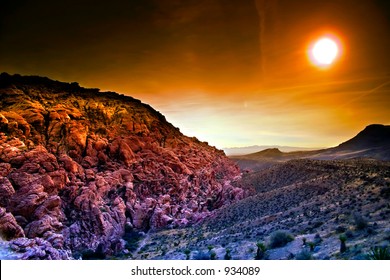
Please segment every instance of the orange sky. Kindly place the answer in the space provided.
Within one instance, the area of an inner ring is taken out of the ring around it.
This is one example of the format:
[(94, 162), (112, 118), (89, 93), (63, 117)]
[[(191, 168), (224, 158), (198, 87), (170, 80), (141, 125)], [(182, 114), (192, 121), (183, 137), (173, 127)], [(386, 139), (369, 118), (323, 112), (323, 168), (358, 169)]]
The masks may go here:
[[(196, 137), (220, 148), (224, 147), (273, 144), (296, 146), (322, 147), (335, 145), (353, 136), (367, 125), (373, 123), (390, 124), (390, 57), (388, 53), (390, 42), (389, 4), (384, 0), (338, 0), (320, 1), (298, 0), (186, 0), (102, 1), (82, 0), (56, 1), (41, 0), (37, 1), (5, 1), (0, 12), (0, 72), (40, 75), (64, 81), (77, 81), (83, 86), (115, 91), (127, 94), (142, 100), (161, 112), (185, 134)], [(343, 53), (339, 60), (327, 70), (316, 69), (307, 59), (307, 47), (322, 34), (331, 34), (339, 38), (343, 46)]]

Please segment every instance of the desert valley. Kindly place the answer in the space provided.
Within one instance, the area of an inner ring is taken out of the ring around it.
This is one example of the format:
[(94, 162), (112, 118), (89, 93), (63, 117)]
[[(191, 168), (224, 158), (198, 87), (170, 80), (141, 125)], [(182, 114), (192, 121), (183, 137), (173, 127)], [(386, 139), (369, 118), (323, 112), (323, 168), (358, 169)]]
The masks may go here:
[(221, 151), (193, 137), (186, 137), (160, 113), (137, 99), (115, 93), (83, 88), (76, 83), (64, 83), (36, 76), (11, 75), (4, 73), (0, 75), (0, 230), (1, 236), (0, 259), (381, 259), (389, 257), (390, 225), (390, 126), (377, 124), (369, 125), (355, 136), (336, 147), (326, 149), (285, 153), (275, 148), (246, 155), (236, 155), (229, 158)]

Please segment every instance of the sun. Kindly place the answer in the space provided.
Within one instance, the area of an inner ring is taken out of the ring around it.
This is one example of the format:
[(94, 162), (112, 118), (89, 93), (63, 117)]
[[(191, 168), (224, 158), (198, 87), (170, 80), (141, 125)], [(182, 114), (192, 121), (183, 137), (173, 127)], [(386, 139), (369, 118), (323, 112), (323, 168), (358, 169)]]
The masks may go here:
[(312, 46), (309, 51), (310, 60), (316, 65), (322, 67), (328, 67), (335, 62), (335, 61), (338, 57), (340, 52), (339, 47), (335, 40), (332, 39), (328, 37), (323, 37), (319, 39), (312, 45)]

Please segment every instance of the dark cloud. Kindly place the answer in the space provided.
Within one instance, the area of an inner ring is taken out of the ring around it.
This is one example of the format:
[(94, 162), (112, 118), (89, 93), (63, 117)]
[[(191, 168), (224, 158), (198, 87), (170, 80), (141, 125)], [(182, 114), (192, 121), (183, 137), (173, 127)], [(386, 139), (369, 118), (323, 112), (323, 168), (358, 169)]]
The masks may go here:
[[(329, 121), (326, 130), (348, 132), (345, 128), (360, 129), (366, 120), (381, 122), (389, 121), (383, 108), (390, 106), (390, 98), (386, 89), (366, 95), (366, 91), (389, 80), (390, 58), (388, 51), (390, 47), (390, 2), (386, 0), (222, 0), (112, 0), (108, 1), (74, 0), (61, 1), (45, 0), (0, 0), (0, 72), (42, 75), (65, 81), (76, 81), (83, 85), (127, 93), (150, 103), (169, 115), (179, 125), (196, 128), (208, 121), (206, 116), (211, 115), (218, 121), (208, 124), (207, 129), (217, 131), (226, 138), (232, 133), (241, 135), (245, 139), (262, 136), (256, 130), (267, 131), (268, 136), (273, 135), (272, 130), (293, 133), (292, 128), (307, 136), (314, 127), (325, 130), (325, 126), (312, 124), (316, 119)], [(311, 41), (325, 32), (333, 32), (339, 36), (345, 48), (342, 58), (330, 71), (319, 71), (306, 60), (306, 48)], [(367, 117), (361, 120), (356, 117), (364, 104), (368, 104), (364, 111)], [(183, 116), (199, 109), (196, 118)], [(193, 111), (184, 109), (190, 101)], [(237, 119), (235, 127), (240, 132), (230, 129)], [(187, 119), (192, 123), (179, 123)], [(240, 130), (244, 121), (248, 125)], [(318, 147), (326, 143), (313, 143)], [(301, 113), (294, 117), (296, 110)]]
[(255, 71), (258, 65), (257, 49), (258, 31), (257, 18), (253, 1), (241, 1), (239, 6), (235, 1), (158, 1), (154, 0), (132, 1), (83, 1), (38, 1), (22, 2), (20, 6), (8, 7), (9, 13), (3, 18), (2, 25), (4, 32), (2, 38), (1, 51), (3, 64), (21, 68), (22, 72), (33, 72), (35, 68), (42, 72), (49, 73), (52, 69), (66, 73), (70, 71), (83, 72), (89, 71), (96, 72), (100, 68), (119, 73), (127, 73), (131, 76), (146, 75), (145, 79), (156, 79), (156, 72), (161, 71), (158, 76), (168, 75), (162, 80), (175, 79), (175, 72), (182, 76), (183, 82), (195, 82), (209, 84), (210, 77), (217, 83), (222, 83), (225, 75), (230, 77), (235, 74), (243, 79)]

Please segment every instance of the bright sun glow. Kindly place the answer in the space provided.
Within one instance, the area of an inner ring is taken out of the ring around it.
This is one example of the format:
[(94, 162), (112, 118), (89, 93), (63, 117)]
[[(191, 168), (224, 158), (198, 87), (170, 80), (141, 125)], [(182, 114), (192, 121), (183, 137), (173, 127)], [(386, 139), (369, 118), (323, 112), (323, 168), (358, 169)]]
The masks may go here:
[(313, 63), (319, 66), (328, 66), (334, 62), (337, 57), (339, 53), (339, 48), (336, 42), (333, 40), (329, 38), (325, 37), (320, 39), (315, 43), (310, 51), (311, 53), (311, 59)]

